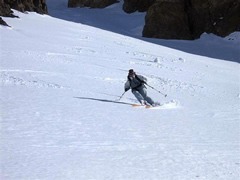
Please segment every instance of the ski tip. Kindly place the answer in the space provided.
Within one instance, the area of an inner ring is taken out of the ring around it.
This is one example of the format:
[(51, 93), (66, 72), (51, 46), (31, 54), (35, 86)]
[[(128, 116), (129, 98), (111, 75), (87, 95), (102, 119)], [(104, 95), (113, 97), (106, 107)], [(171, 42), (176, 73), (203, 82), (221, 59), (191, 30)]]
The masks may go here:
[(146, 105), (145, 108), (150, 108), (154, 106), (148, 105)]
[(143, 105), (140, 104), (132, 104), (132, 107), (139, 107)]

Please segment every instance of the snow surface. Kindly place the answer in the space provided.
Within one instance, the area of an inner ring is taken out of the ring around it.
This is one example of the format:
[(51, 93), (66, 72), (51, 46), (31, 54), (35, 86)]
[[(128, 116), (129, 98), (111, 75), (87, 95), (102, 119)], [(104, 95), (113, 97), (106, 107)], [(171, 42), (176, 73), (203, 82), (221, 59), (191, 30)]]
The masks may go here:
[[(98, 22), (92, 12), (92, 23), (96, 22), (94, 27), (54, 17), (32, 13), (25, 14), (15, 11), (13, 12), (21, 18), (3, 18), (12, 28), (0, 26), (1, 64), (0, 74), (1, 86), (0, 96), (1, 108), (1, 133), (0, 158), (1, 166), (0, 179), (7, 180), (28, 180), (39, 179), (43, 180), (88, 179), (103, 180), (107, 179), (138, 180), (146, 179), (181, 180), (205, 179), (210, 180), (234, 180), (240, 178), (240, 118), (239, 63), (210, 58), (205, 56), (195, 55), (148, 42), (142, 40), (97, 28)], [(174, 101), (175, 105), (165, 109), (156, 109), (134, 108), (130, 105), (137, 102), (131, 92), (127, 92), (119, 102), (123, 89), (127, 74), (129, 68), (134, 68), (136, 72), (147, 77), (150, 85), (167, 94), (167, 98), (148, 87), (148, 95), (161, 103)], [(221, 46), (224, 39), (217, 38), (211, 35), (206, 35), (201, 41), (208, 42), (212, 40), (227, 53), (236, 48), (239, 43), (238, 37), (226, 46)], [(69, 14), (75, 15), (75, 9), (67, 9), (61, 12), (63, 16)], [(65, 1), (60, 1), (55, 7), (60, 9)], [(239, 54), (233, 54), (232, 59), (238, 59)], [(49, 10), (51, 15), (51, 4)]]

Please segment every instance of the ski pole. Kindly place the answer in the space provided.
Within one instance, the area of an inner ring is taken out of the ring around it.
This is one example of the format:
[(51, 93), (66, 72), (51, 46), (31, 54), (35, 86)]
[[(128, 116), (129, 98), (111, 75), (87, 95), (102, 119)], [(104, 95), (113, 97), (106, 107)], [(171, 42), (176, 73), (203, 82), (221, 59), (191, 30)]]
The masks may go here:
[(126, 92), (126, 90), (120, 97), (118, 100), (119, 101), (120, 101)]
[(165, 94), (151, 86), (146, 83), (145, 84), (154, 90), (163, 95), (166, 97), (167, 97), (167, 94)]

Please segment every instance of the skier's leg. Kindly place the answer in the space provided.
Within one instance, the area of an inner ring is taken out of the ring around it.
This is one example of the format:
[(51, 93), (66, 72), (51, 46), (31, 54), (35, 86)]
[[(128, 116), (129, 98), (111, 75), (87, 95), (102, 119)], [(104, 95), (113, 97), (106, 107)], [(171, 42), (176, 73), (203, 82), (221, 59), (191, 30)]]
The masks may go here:
[(142, 104), (143, 104), (144, 100), (143, 96), (137, 91), (133, 90), (132, 92), (138, 101)]
[(155, 103), (148, 95), (147, 97), (147, 93), (146, 88), (143, 88), (139, 89), (139, 92), (146, 102), (147, 101), (150, 105), (154, 105)]

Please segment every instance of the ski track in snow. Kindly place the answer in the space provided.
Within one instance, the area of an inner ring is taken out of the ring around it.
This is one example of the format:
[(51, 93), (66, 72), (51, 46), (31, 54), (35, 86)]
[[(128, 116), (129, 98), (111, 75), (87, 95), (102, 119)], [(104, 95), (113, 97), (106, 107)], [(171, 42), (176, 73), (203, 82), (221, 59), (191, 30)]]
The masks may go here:
[[(41, 80), (40, 79), (31, 77), (31, 75), (27, 78), (23, 78), (19, 77), (19, 75), (12, 74), (8, 71), (7, 73), (1, 72), (0, 77), (1, 77), (2, 85), (13, 85), (30, 86), (34, 86), (40, 88), (44, 87), (47, 88), (64, 88), (64, 87), (58, 84), (54, 83), (52, 83)], [(26, 74), (26, 70), (24, 73), (24, 71), (20, 72), (21, 71), (17, 70), (21, 75), (22, 73)], [(31, 73), (36, 73), (38, 72), (31, 71)], [(11, 71), (12, 73), (12, 70)], [(30, 79), (32, 80), (29, 80)]]
[[(33, 51), (23, 51), (18, 54), (18, 59), (32, 58), (36, 61), (53, 63), (58, 63), (66, 65), (71, 64), (69, 65), (89, 64), (93, 66), (99, 66), (107, 69), (113, 67), (103, 66), (95, 62), (91, 63), (90, 59), (94, 59), (98, 56), (92, 54), (103, 54), (97, 50), (92, 50), (88, 48), (81, 47), (75, 47), (73, 48), (65, 48), (67, 53), (49, 52), (45, 53), (41, 53)], [(149, 66), (155, 68), (164, 69), (171, 72), (171, 71), (175, 72), (176, 71), (181, 73), (183, 70), (179, 68), (179, 64), (186, 62), (183, 58), (175, 56), (163, 57), (147, 53), (141, 52), (125, 52), (133, 60), (129, 61), (123, 60), (123, 62), (128, 63), (132, 65), (140, 65), (144, 67)], [(168, 88), (177, 90), (182, 91), (188, 91), (194, 93), (197, 89), (201, 90), (204, 86), (195, 85), (191, 83), (183, 82), (178, 80), (166, 79), (161, 78), (151, 74), (147, 74), (147, 76), (151, 77), (151, 80), (154, 85), (161, 86), (165, 89)], [(46, 86), (58, 88), (63, 88), (63, 86), (57, 84), (51, 83), (45, 83), (40, 80), (25, 80), (9, 74), (3, 73), (2, 75), (5, 82), (9, 83), (25, 85), (27, 84), (42, 86)], [(82, 56), (79, 58), (79, 62), (75, 61), (76, 57), (78, 60), (79, 54), (83, 53), (84, 57), (86, 54), (88, 57), (87, 59), (83, 59)], [(117, 60), (113, 59), (109, 60), (110, 55), (102, 59), (105, 61), (109, 61), (111, 63)], [(108, 77), (102, 78), (102, 79), (109, 82), (113, 82), (114, 80)], [(164, 61), (165, 62), (171, 63), (171, 67), (164, 65)], [(118, 81), (122, 81), (122, 79)]]

